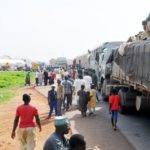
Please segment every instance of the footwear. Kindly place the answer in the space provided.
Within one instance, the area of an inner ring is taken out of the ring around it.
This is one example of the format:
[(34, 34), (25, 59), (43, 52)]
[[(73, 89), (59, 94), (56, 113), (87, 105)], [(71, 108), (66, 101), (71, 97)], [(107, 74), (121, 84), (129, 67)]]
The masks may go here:
[(45, 119), (50, 119), (52, 117), (48, 117)]
[(115, 132), (117, 129), (117, 127), (115, 125), (114, 128)]
[(90, 116), (94, 113), (90, 112), (89, 115)]

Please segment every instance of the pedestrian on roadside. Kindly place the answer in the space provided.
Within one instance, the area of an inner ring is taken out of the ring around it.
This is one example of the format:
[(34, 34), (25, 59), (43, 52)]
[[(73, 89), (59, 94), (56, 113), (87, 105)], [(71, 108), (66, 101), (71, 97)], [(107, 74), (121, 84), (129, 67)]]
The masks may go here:
[(28, 72), (26, 73), (25, 82), (25, 87), (28, 83), (29, 87), (31, 83), (30, 80), (30, 72)]
[(86, 150), (86, 141), (84, 140), (84, 136), (80, 134), (75, 134), (71, 136), (69, 141), (70, 149), (71, 150)]
[(64, 97), (63, 99), (64, 95), (63, 85), (61, 85), (61, 80), (58, 79), (57, 82), (58, 86), (57, 84), (57, 115), (60, 116), (62, 115), (62, 110), (61, 109), (63, 101)]
[(41, 70), (39, 72), (39, 85), (42, 86), (43, 80), (43, 74)]
[(50, 109), (49, 112), (47, 119), (50, 119), (53, 112), (53, 109), (55, 109), (55, 116), (57, 116), (57, 92), (55, 90), (55, 85), (53, 85), (55, 84), (51, 85), (51, 90), (48, 91), (48, 104)]
[(44, 85), (47, 86), (48, 77), (48, 73), (47, 70), (44, 70), (43, 74), (44, 78)]
[(38, 69), (35, 73), (35, 81), (37, 87), (39, 83), (39, 72)]
[(68, 118), (65, 116), (59, 116), (55, 117), (54, 123), (55, 125), (55, 132), (50, 135), (46, 141), (44, 145), (43, 150), (69, 150), (69, 141), (65, 136), (65, 134), (68, 134), (70, 129), (70, 126)]
[(114, 87), (111, 92), (111, 95), (109, 97), (109, 111), (111, 115), (111, 122), (114, 129), (115, 130), (117, 130), (117, 125), (118, 115), (118, 111), (120, 107), (120, 98), (118, 94), (116, 89)]
[(87, 92), (84, 91), (85, 87), (84, 85), (81, 85), (81, 90), (78, 91), (79, 101), (79, 109), (81, 112), (82, 117), (86, 117), (87, 105), (88, 101), (88, 97)]
[[(72, 87), (72, 83), (69, 81), (67, 76), (65, 76), (65, 80), (61, 82), (63, 83), (62, 84), (64, 88), (64, 102), (63, 100), (64, 110), (65, 108), (67, 112), (70, 106), (71, 104), (72, 106), (72, 101), (71, 103), (72, 97), (72, 89), (73, 91)], [(65, 100), (67, 100), (67, 106), (65, 101)]]
[[(41, 131), (41, 125), (38, 113), (38, 110), (33, 106), (32, 106), (29, 104), (31, 99), (29, 95), (28, 94), (24, 94), (23, 97), (24, 104), (21, 105), (17, 107), (16, 112), (16, 116), (14, 120), (13, 129), (11, 134), (11, 138), (14, 139), (16, 135), (16, 130), (19, 122), (19, 128), (17, 133), (19, 141), (20, 141), (20, 150), (34, 150), (34, 149), (36, 145), (35, 127), (36, 126), (34, 122), (34, 116), (36, 121), (36, 122), (39, 128), (39, 131)], [(20, 118), (20, 123), (19, 121)]]
[(85, 70), (83, 78), (85, 82), (85, 91), (89, 92), (91, 88), (92, 82), (92, 78), (89, 74), (87, 70), (86, 72)]
[(80, 74), (77, 79), (75, 79), (73, 87), (74, 95), (75, 95), (75, 99), (74, 99), (77, 106), (79, 105), (79, 97), (78, 92), (81, 88), (81, 85), (84, 85), (85, 87), (85, 82)]
[(89, 115), (93, 115), (92, 114), (96, 115), (96, 109), (95, 111), (96, 104), (96, 100), (97, 98), (96, 93), (95, 86), (93, 83), (91, 86), (90, 95), (89, 93), (90, 99), (88, 103)]

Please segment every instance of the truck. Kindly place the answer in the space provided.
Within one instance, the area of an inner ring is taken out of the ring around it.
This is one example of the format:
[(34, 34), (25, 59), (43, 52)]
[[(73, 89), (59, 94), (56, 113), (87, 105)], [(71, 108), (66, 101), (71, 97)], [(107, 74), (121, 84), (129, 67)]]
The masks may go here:
[(146, 39), (148, 40), (141, 40), (128, 43), (126, 43), (121, 47), (113, 51), (106, 61), (106, 63), (105, 70), (109, 65), (109, 72), (108, 70), (106, 75), (105, 73), (105, 78), (103, 84), (102, 83), (101, 93), (105, 100), (106, 99), (107, 99), (110, 94), (112, 88), (116, 88), (120, 97), (121, 101), (121, 106), (120, 111), (121, 113), (125, 113), (128, 109), (126, 109), (130, 107), (135, 108), (136, 111), (145, 111), (150, 109), (150, 64), (150, 39)]
[(56, 67), (62, 68), (66, 70), (67, 68), (67, 59), (64, 57), (60, 57), (56, 59)]

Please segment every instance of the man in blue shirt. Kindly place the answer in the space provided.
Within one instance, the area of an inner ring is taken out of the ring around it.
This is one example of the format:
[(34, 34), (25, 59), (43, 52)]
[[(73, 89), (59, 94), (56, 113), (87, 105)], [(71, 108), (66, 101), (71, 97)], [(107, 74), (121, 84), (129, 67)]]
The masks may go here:
[(49, 91), (48, 92), (48, 102), (50, 109), (47, 119), (51, 118), (52, 112), (53, 114), (53, 109), (55, 109), (55, 117), (57, 114), (57, 92), (55, 90), (55, 85), (54, 84), (52, 85), (51, 86), (52, 89)]

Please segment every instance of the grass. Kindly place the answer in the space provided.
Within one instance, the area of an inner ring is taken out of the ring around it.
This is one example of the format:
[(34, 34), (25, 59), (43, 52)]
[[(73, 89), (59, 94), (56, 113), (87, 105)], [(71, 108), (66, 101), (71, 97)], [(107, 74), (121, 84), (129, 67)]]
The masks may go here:
[(4, 90), (0, 91), (0, 104), (1, 104), (8, 101), (9, 100), (15, 96), (15, 93), (13, 91), (9, 90), (5, 89), (7, 90)]
[[(13, 97), (15, 96), (15, 94), (12, 89), (19, 87), (23, 87), (25, 83), (25, 80), (26, 72), (22, 71), (0, 71), (0, 104), (5, 102), (9, 100)], [(31, 77), (31, 82), (34, 82), (34, 72), (32, 72), (30, 73)]]

